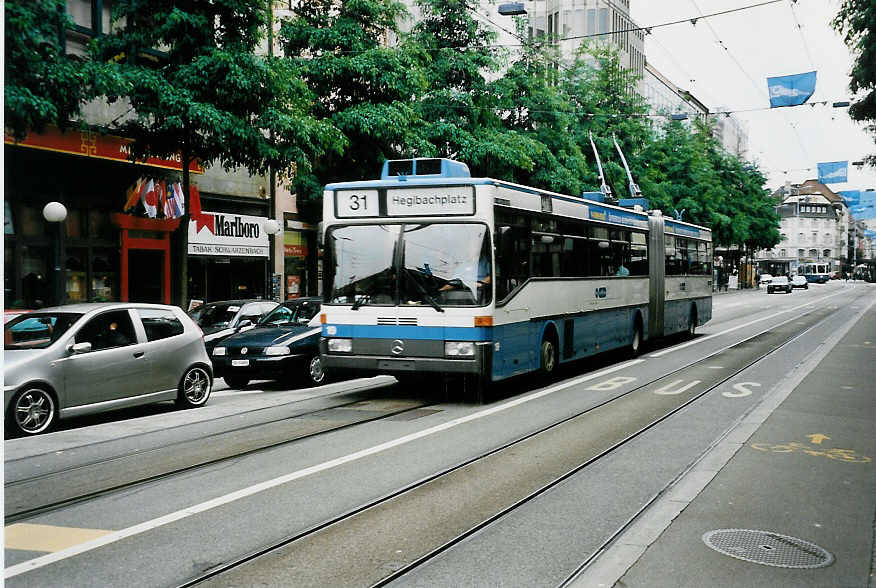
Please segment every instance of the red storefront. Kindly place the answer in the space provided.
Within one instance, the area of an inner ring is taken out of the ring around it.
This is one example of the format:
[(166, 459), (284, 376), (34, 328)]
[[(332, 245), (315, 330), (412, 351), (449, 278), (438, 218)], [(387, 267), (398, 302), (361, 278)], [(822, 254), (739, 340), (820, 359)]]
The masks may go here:
[[(44, 134), (31, 134), (16, 144), (9, 135), (5, 137), (4, 308), (31, 308), (64, 302), (123, 300), (170, 302), (175, 261), (182, 253), (174, 250), (175, 233), (181, 221), (145, 218), (121, 213), (126, 200), (126, 190), (141, 176), (178, 182), (182, 167), (178, 158), (164, 159), (154, 158), (135, 164), (127, 160), (130, 140), (90, 131), (48, 129)], [(67, 217), (62, 223), (49, 223), (42, 218), (42, 206), (51, 201), (61, 202), (67, 209)], [(194, 162), (189, 171), (198, 174), (204, 170)]]

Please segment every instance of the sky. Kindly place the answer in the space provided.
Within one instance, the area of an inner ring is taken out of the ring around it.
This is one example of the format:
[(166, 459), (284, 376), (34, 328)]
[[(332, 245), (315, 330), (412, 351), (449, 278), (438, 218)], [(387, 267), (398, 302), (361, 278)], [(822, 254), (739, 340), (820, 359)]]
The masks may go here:
[[(688, 90), (711, 110), (752, 111), (734, 114), (748, 127), (749, 139), (748, 159), (758, 163), (767, 176), (769, 189), (777, 189), (787, 180), (797, 184), (817, 177), (817, 163), (849, 160), (848, 183), (828, 184), (833, 191), (876, 188), (876, 168), (856, 168), (851, 164), (876, 151), (876, 144), (863, 125), (850, 120), (847, 108), (833, 108), (832, 102), (854, 99), (848, 87), (854, 56), (830, 23), (841, 4), (838, 0), (783, 0), (777, 3), (728, 14), (670, 26), (654, 28), (645, 38), (646, 60), (680, 88)], [(631, 0), (630, 15), (639, 26), (646, 27), (757, 4), (765, 0)], [(810, 72), (817, 71), (816, 89), (809, 103), (827, 100), (830, 104), (769, 109), (766, 77)]]

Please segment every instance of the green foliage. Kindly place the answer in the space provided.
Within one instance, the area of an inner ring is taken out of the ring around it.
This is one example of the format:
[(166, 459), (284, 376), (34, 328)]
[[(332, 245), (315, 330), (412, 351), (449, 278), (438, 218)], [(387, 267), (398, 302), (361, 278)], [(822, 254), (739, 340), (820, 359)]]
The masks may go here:
[[(876, 4), (871, 0), (844, 0), (832, 24), (834, 28), (844, 34), (845, 43), (858, 54), (851, 73), (850, 89), (854, 93), (865, 92), (864, 97), (853, 103), (849, 111), (850, 115), (854, 120), (870, 122), (869, 130), (876, 134), (876, 71)], [(876, 155), (871, 155), (868, 160), (871, 165), (876, 165)]]
[(320, 121), (331, 126), (340, 135), (342, 149), (322, 154), (314, 159), (312, 171), (299, 169), (293, 183), (300, 200), (319, 201), (322, 195), (322, 185), (329, 182), (372, 177), (384, 159), (406, 157), (413, 153), (429, 153), (430, 147), (421, 137), (418, 113), (410, 98), (423, 92), (425, 80), (417, 63), (422, 60), (419, 49), (407, 43), (391, 49), (381, 44), (386, 34), (399, 35), (396, 24), (404, 12), (403, 5), (395, 0), (354, 0), (340, 4), (327, 0), (302, 1), (296, 9), (294, 16), (281, 24), (280, 39), (288, 62), (294, 64), (304, 85), (313, 97), (313, 113)]
[(131, 152), (139, 158), (147, 155), (168, 156), (181, 150), (184, 158), (198, 157), (207, 165), (217, 162), (227, 169), (245, 167), (252, 173), (264, 173), (270, 168), (282, 170), (293, 164), (299, 169), (308, 170), (313, 156), (338, 148), (342, 140), (331, 126), (310, 115), (312, 97), (292, 62), (255, 53), (264, 36), (269, 15), (263, 0), (242, 0), (215, 2), (168, 0), (141, 2), (130, 0), (114, 4), (113, 19), (128, 22), (95, 43), (95, 59), (103, 62), (122, 58), (96, 88), (111, 100), (123, 98), (130, 102), (134, 117), (119, 124), (117, 131), (136, 140)]
[(79, 112), (91, 72), (89, 64), (65, 53), (63, 43), (64, 29), (72, 23), (65, 12), (66, 0), (6, 0), (5, 5), (5, 52), (4, 125), (18, 139), (23, 139), (28, 131), (42, 132), (48, 124), (63, 128), (68, 127)]

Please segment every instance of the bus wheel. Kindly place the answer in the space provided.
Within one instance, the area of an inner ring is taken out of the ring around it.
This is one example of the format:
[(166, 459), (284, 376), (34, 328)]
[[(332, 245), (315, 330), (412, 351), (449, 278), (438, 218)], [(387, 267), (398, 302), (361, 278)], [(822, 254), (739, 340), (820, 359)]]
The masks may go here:
[(641, 354), (642, 348), (642, 328), (641, 323), (637, 320), (634, 326), (634, 330), (631, 342), (629, 352), (631, 357), (637, 357)]
[(547, 376), (552, 375), (556, 369), (557, 361), (557, 348), (554, 339), (548, 335), (542, 341), (540, 354), (541, 362), (540, 369), (541, 373)]

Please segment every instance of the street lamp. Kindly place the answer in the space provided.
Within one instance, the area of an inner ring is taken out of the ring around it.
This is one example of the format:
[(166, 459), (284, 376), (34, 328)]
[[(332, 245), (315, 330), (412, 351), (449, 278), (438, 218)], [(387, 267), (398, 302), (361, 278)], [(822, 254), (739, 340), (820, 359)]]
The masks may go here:
[(57, 303), (61, 304), (63, 300), (64, 287), (62, 271), (62, 249), (63, 233), (62, 224), (65, 220), (67, 216), (67, 209), (61, 202), (53, 201), (46, 204), (43, 209), (42, 213), (45, 220), (55, 225), (54, 270), (54, 281), (53, 290)]
[(281, 232), (282, 227), (276, 219), (268, 218), (263, 225), (265, 233), (269, 236), (269, 257), (268, 280), (270, 290), (271, 298), (278, 301), (281, 296), (279, 291), (280, 287), (279, 281), (275, 284), (275, 270), (274, 266), (275, 262), (275, 256), (273, 236)]

